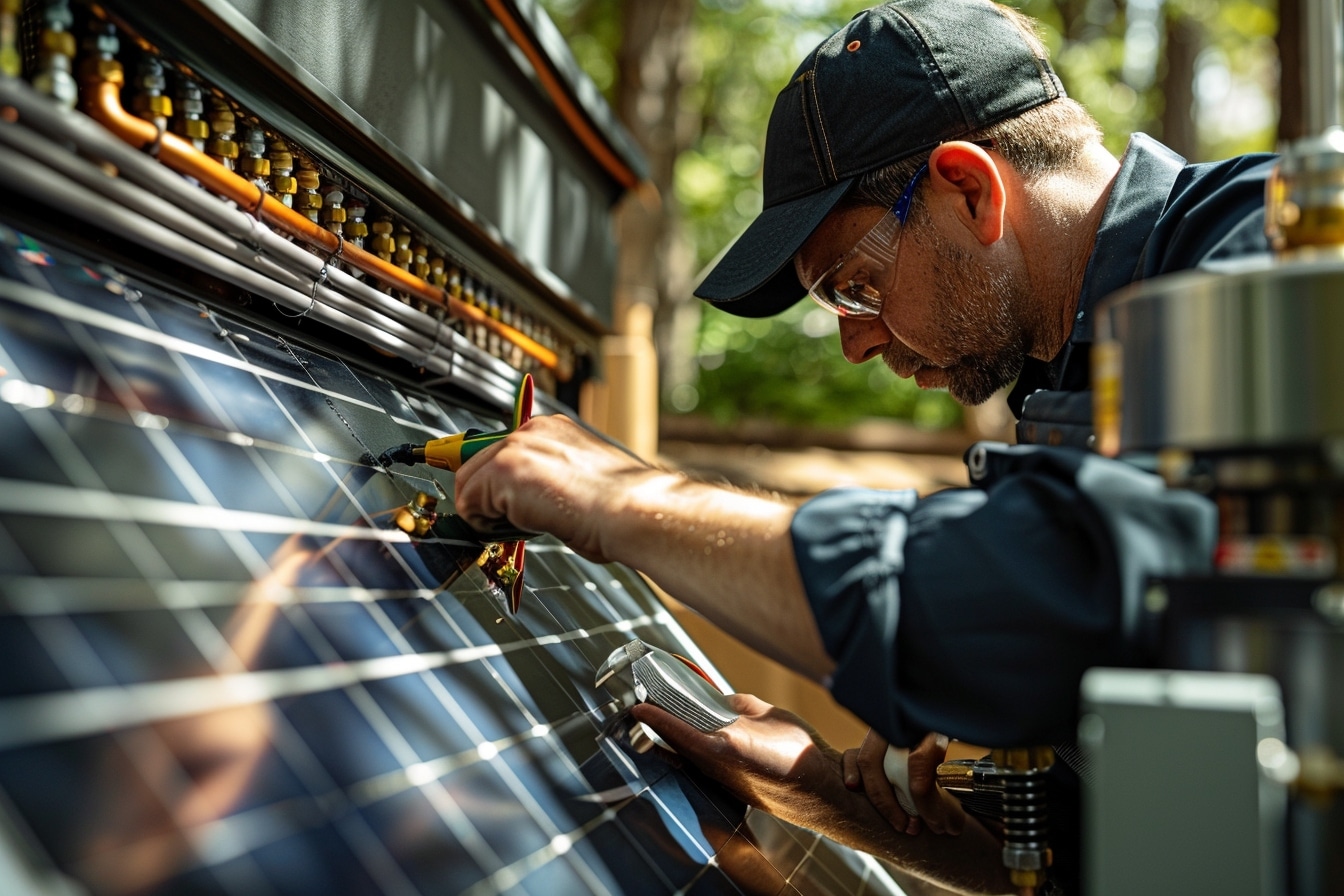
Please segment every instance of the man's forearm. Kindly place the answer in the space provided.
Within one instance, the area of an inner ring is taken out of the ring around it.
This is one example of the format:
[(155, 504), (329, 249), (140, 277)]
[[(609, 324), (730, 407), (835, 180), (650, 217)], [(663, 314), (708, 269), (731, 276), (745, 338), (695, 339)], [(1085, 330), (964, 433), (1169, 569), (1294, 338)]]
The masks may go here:
[(860, 794), (848, 794), (848, 798), (835, 799), (826, 818), (811, 824), (798, 822), (840, 843), (884, 859), (913, 874), (956, 892), (974, 894), (1015, 892), (1002, 863), (1000, 842), (973, 817), (969, 818), (962, 833), (956, 836), (934, 834), (926, 829), (913, 836), (896, 830)]
[(680, 474), (652, 471), (626, 492), (618, 508), (599, 525), (604, 555), (637, 568), (649, 575), (660, 587), (754, 649), (817, 681), (829, 674), (834, 664), (826, 654), (798, 573), (789, 530), (794, 508), (780, 500), (689, 480)]
[(582, 555), (602, 562), (619, 561), (645, 572), (667, 591), (738, 638), (792, 668), (819, 680), (831, 669), (797, 571), (789, 531), (794, 508), (785, 502), (690, 480), (682, 475), (660, 470), (599, 439), (559, 415), (537, 417), (461, 466), (455, 481), (457, 511), (481, 529), (502, 518), (520, 529), (552, 533)]

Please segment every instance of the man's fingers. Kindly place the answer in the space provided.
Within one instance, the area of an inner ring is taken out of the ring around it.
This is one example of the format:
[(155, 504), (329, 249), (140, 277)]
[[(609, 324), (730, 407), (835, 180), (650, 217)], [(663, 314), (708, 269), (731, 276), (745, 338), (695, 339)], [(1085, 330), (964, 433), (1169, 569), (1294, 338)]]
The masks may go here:
[(875, 775), (863, 773), (863, 789), (869, 800), (896, 830), (909, 834), (918, 833), (920, 826), (919, 819), (908, 815), (898, 802), (892, 786), (882, 773)]
[(651, 728), (667, 743), (683, 755), (693, 755), (697, 748), (702, 748), (707, 736), (676, 716), (654, 705), (647, 703), (639, 703), (631, 708), (631, 716)]
[(936, 783), (937, 767), (945, 759), (948, 745), (948, 737), (930, 732), (910, 754), (908, 763), (911, 798), (928, 828), (935, 833), (957, 835), (964, 829), (966, 818), (965, 812), (958, 800), (938, 787)]
[(858, 764), (859, 748), (849, 748), (842, 755), (842, 770), (843, 780), (846, 788), (852, 791), (858, 791), (862, 789), (862, 778)]
[(892, 784), (888, 779), (884, 767), (885, 758), (889, 744), (880, 734), (870, 729), (856, 752), (855, 762), (864, 792), (872, 804), (896, 830), (909, 834), (917, 834), (921, 827), (920, 820), (906, 812), (899, 802)]

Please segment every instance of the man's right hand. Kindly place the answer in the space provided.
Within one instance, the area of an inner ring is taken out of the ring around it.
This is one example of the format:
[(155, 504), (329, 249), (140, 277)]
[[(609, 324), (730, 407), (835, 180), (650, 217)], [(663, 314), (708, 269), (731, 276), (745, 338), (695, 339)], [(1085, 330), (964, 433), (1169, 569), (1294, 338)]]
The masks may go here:
[(862, 789), (872, 803), (896, 830), (909, 834), (917, 834), (923, 825), (933, 833), (959, 835), (965, 827), (966, 812), (957, 799), (936, 785), (937, 766), (945, 760), (949, 741), (946, 736), (931, 732), (909, 753), (907, 762), (909, 779), (908, 795), (918, 814), (912, 816), (903, 809), (884, 768), (889, 742), (871, 728), (860, 747), (847, 750), (843, 755), (844, 784), (852, 790)]

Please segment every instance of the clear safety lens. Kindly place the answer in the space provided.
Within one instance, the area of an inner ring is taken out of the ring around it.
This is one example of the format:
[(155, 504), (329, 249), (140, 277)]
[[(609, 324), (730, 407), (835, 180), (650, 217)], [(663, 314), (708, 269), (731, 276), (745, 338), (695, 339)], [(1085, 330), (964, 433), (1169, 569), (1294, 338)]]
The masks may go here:
[(821, 306), (843, 317), (863, 319), (875, 318), (881, 312), (883, 297), (893, 283), (901, 228), (895, 212), (889, 211), (851, 250), (809, 288), (809, 295)]

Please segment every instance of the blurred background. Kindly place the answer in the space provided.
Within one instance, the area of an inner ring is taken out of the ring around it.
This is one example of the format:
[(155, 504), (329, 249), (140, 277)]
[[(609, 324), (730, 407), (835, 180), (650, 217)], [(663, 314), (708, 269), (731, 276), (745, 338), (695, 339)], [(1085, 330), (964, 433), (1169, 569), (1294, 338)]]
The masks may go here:
[[(700, 476), (799, 497), (838, 485), (931, 490), (966, 483), (960, 455), (978, 438), (1012, 441), (1012, 419), (1002, 399), (964, 410), (944, 392), (923, 392), (876, 362), (852, 366), (840, 355), (836, 317), (806, 302), (771, 320), (741, 320), (708, 307), (691, 294), (701, 274), (761, 209), (762, 141), (774, 97), (807, 52), (868, 4), (851, 0), (540, 0), (584, 69), (650, 160), (650, 177), (620, 208), (616, 330), (605, 349), (607, 371), (596, 424), (642, 454)], [(1301, 90), (1279, 74), (1298, 70), (1300, 0), (1024, 0), (1012, 4), (1036, 19), (1066, 89), (1103, 125), (1107, 147), (1119, 157), (1133, 131), (1149, 133), (1194, 162), (1274, 148), (1281, 134), (1301, 134)], [(735, 644), (689, 613), (679, 616), (737, 688), (800, 711), (843, 747), (865, 730), (817, 688)]]

